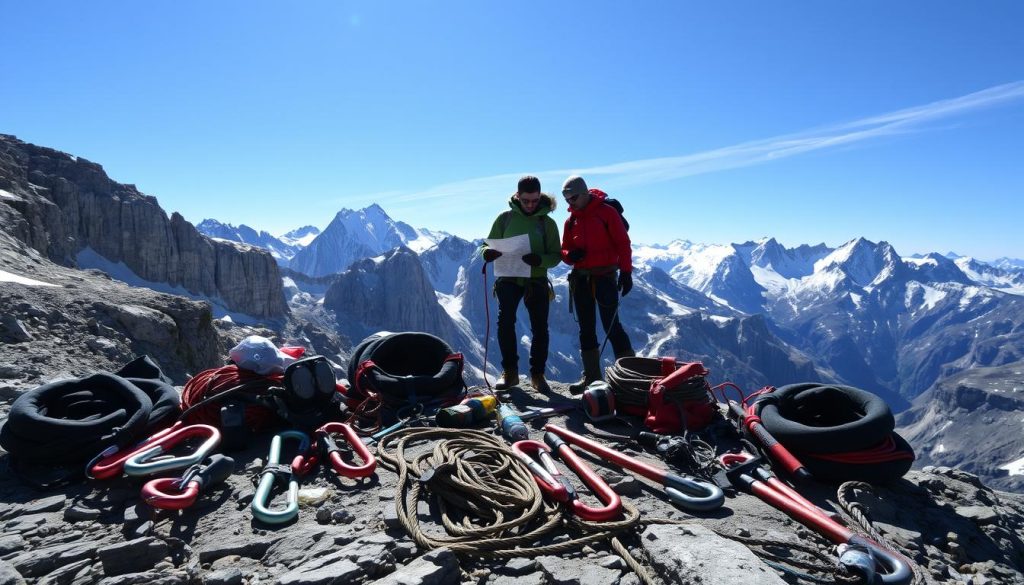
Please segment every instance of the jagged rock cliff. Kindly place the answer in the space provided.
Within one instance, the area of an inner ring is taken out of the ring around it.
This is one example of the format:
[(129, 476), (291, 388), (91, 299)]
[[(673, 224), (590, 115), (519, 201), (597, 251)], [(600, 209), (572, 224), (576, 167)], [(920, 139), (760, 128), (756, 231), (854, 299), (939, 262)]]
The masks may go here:
[(1024, 444), (1020, 439), (1024, 408), (1024, 360), (1002, 366), (967, 370), (942, 381), (916, 399), (912, 407), (897, 417), (900, 433), (917, 448), (918, 465), (954, 466), (978, 475), (993, 487), (1019, 492), (1024, 490)]
[(154, 197), (143, 194), (133, 185), (120, 184), (110, 179), (99, 165), (58, 151), (29, 144), (7, 135), (0, 135), (0, 228), (58, 264), (76, 267), (76, 254), (89, 247), (112, 263), (122, 263), (143, 280), (183, 288), (191, 293), (221, 300), (228, 309), (260, 318), (280, 318), (286, 311), (277, 264), (269, 254), (257, 248), (209, 240), (175, 212), (169, 219)]

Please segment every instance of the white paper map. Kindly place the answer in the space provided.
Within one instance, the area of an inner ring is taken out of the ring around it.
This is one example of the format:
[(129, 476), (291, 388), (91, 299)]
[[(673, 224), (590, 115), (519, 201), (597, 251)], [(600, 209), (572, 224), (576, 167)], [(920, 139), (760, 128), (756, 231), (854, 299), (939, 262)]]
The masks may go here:
[(502, 253), (493, 263), (494, 267), (494, 273), (496, 277), (529, 277), (531, 272), (531, 266), (522, 261), (522, 256), (531, 252), (529, 234), (522, 234), (513, 237), (496, 239), (485, 239), (487, 246)]

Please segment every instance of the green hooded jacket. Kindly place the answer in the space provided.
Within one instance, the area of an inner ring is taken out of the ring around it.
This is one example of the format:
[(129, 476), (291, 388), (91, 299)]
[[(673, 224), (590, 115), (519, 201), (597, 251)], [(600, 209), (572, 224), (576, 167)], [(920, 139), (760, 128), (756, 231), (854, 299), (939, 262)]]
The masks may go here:
[[(546, 278), (548, 270), (561, 262), (560, 237), (557, 224), (549, 215), (556, 207), (556, 200), (547, 194), (543, 194), (535, 212), (529, 216), (525, 214), (514, 196), (509, 201), (509, 210), (498, 215), (493, 224), (487, 238), (491, 239), (504, 238), (525, 234), (529, 235), (531, 252), (541, 256), (541, 265), (531, 268), (531, 278)], [(480, 251), (481, 255), (488, 247), (485, 242)]]

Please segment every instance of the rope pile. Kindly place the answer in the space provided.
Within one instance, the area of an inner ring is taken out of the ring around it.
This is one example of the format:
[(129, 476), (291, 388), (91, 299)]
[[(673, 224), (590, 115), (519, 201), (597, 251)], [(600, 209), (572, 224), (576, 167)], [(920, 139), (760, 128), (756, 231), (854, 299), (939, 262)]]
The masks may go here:
[(274, 411), (265, 405), (259, 404), (257, 399), (269, 395), (272, 387), (280, 386), (282, 378), (281, 374), (266, 376), (262, 376), (233, 365), (202, 371), (188, 381), (183, 388), (181, 397), (183, 412), (181, 419), (190, 424), (205, 424), (217, 427), (221, 426), (220, 407), (227, 393), (244, 402), (250, 402), (245, 408), (245, 425), (250, 429), (259, 430), (268, 428), (276, 418)]
[[(590, 522), (581, 520), (556, 503), (546, 501), (530, 472), (516, 457), (504, 442), (492, 435), (476, 430), (432, 428), (406, 428), (387, 436), (378, 445), (378, 457), (382, 464), (398, 474), (395, 504), (399, 521), (418, 546), (425, 549), (445, 547), (462, 556), (502, 559), (566, 553), (590, 544), (611, 540), (613, 548), (645, 583), (655, 583), (651, 573), (632, 557), (615, 535), (634, 531), (640, 524), (639, 510), (623, 501), (624, 519), (606, 522)], [(438, 506), (445, 534), (424, 529), (417, 515), (418, 502), (431, 496)], [(534, 545), (549, 534), (563, 534), (570, 531), (579, 536), (554, 544)], [(430, 451), (417, 450), (414, 445), (437, 440)]]
[[(648, 395), (652, 382), (663, 378), (667, 375), (663, 370), (663, 360), (655, 358), (637, 357), (626, 357), (618, 359), (612, 366), (606, 368), (606, 378), (615, 395), (616, 406), (625, 413), (640, 415), (647, 414)], [(666, 393), (665, 400), (677, 404), (686, 401), (704, 400), (710, 393), (710, 387), (704, 376), (696, 376)], [(685, 362), (676, 362), (675, 369), (685, 366)]]

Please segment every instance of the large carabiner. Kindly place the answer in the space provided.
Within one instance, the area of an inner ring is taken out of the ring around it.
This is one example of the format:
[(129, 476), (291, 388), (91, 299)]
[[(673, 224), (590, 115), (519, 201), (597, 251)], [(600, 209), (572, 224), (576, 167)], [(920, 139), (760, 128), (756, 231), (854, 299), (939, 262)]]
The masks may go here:
[[(376, 465), (376, 459), (360, 439), (352, 426), (346, 423), (331, 422), (324, 425), (315, 431), (315, 441), (311, 447), (309, 453), (298, 460), (297, 472), (304, 475), (324, 456), (328, 457), (334, 470), (341, 476), (352, 478), (368, 477), (374, 473)], [(332, 436), (333, 432), (343, 434), (346, 442), (351, 448), (363, 461), (362, 465), (349, 465), (341, 458), (339, 446)]]
[(86, 465), (85, 474), (88, 479), (113, 479), (121, 476), (124, 470), (124, 464), (126, 460), (144, 450), (169, 434), (182, 428), (185, 424), (179, 421), (170, 427), (162, 430), (145, 439), (123, 453), (117, 445), (109, 447), (95, 457)]
[(204, 489), (223, 482), (230, 476), (234, 469), (234, 461), (228, 456), (217, 454), (200, 464), (192, 466), (179, 478), (162, 478), (149, 481), (142, 488), (142, 496), (146, 503), (156, 508), (178, 510), (188, 508), (193, 504)]
[(577, 496), (574, 488), (560, 472), (551, 457), (550, 449), (543, 443), (533, 440), (521, 440), (514, 443), (511, 448), (513, 452), (527, 467), (531, 472), (540, 488), (558, 502), (564, 503)]
[[(125, 475), (134, 477), (151, 475), (171, 470), (186, 468), (201, 462), (209, 456), (220, 444), (221, 434), (217, 428), (207, 425), (195, 424), (182, 427), (146, 444), (144, 449), (137, 451), (126, 459), (123, 466)], [(207, 439), (189, 455), (177, 457), (171, 456), (161, 456), (180, 443), (192, 437), (203, 437)]]
[[(287, 522), (295, 518), (298, 513), (298, 489), (297, 470), (301, 465), (301, 454), (308, 450), (310, 441), (307, 435), (301, 431), (289, 430), (275, 435), (272, 439), (267, 461), (251, 505), (254, 518), (260, 521), (270, 524), (279, 524)], [(285, 507), (273, 510), (268, 507), (271, 491), (278, 474), (288, 479), (288, 492)], [(282, 442), (286, 439), (293, 439), (299, 442), (296, 456), (290, 465), (280, 465)]]
[(583, 459), (579, 457), (565, 441), (554, 433), (546, 432), (544, 438), (546, 445), (557, 455), (588, 485), (601, 502), (606, 504), (602, 507), (593, 507), (587, 506), (578, 498), (574, 492), (569, 492), (575, 514), (584, 520), (597, 521), (607, 521), (619, 516), (622, 508), (621, 500), (619, 496)]

